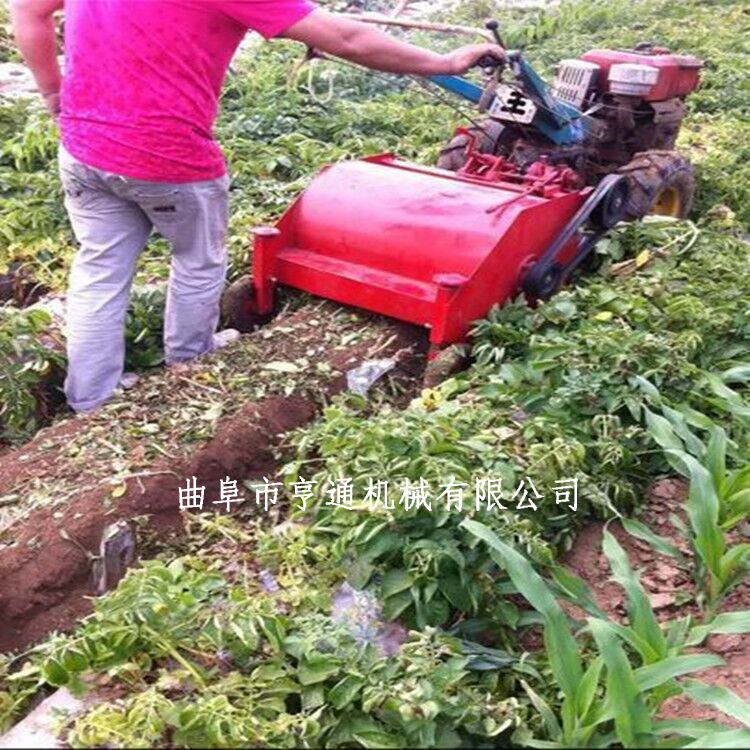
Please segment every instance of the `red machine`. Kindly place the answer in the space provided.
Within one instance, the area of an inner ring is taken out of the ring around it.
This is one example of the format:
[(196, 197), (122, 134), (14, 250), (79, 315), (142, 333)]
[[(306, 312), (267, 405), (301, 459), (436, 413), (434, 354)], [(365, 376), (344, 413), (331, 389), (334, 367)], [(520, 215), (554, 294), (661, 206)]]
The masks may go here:
[[(627, 195), (624, 179), (615, 177), (598, 188), (582, 188), (573, 170), (539, 162), (522, 175), (506, 159), (475, 153), (459, 174), (402, 162), (389, 155), (338, 164), (324, 170), (290, 208), (276, 227), (255, 230), (252, 287), (243, 304), (257, 317), (272, 313), (277, 283), (429, 328), (431, 344), (437, 348), (464, 340), (473, 322), (485, 316), (492, 306), (515, 296), (522, 287), (531, 297), (548, 297), (588, 252), (593, 241), (617, 221)], [(587, 236), (578, 231), (590, 220), (598, 230)]]
[[(508, 52), (507, 63), (514, 80), (505, 83), (501, 64), (483, 89), (459, 77), (433, 76), (431, 81), (477, 104), (486, 119), (468, 129), (459, 129), (435, 168), (405, 163), (388, 154), (327, 167), (289, 209), (275, 228), (256, 229), (252, 279), (237, 282), (225, 297), (224, 312), (232, 326), (247, 330), (272, 313), (278, 284), (427, 327), (434, 350), (465, 339), (475, 321), (522, 291), (530, 299), (548, 299), (585, 259), (603, 233), (624, 218), (635, 219), (654, 211), (680, 217), (689, 211), (694, 189), (692, 166), (672, 149), (684, 114), (683, 99), (697, 84), (701, 61), (649, 45), (630, 51), (593, 50), (580, 59), (563, 61), (551, 88), (536, 74), (520, 52)], [(496, 23), (487, 24), (501, 43)]]

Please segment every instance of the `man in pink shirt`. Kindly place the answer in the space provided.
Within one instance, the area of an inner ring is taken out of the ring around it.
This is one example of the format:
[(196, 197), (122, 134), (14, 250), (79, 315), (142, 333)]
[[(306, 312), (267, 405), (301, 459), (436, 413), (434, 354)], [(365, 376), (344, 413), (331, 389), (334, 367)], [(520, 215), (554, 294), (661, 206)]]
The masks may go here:
[[(72, 266), (67, 304), (68, 375), (65, 387), (68, 401), (75, 411), (91, 411), (107, 401), (122, 380), (124, 356), (124, 323), (137, 259), (154, 229), (171, 242), (172, 255), (165, 324), (165, 350), (167, 363), (186, 361), (218, 347), (219, 302), (225, 279), (229, 181), (222, 152), (212, 137), (221, 88), (231, 59), (248, 29), (270, 38), (283, 36), (375, 69), (423, 75), (464, 73), (486, 55), (502, 58), (503, 50), (491, 44), (473, 45), (442, 55), (399, 41), (371, 27), (319, 9), (308, 0), (10, 0), (17, 43), (34, 74), (41, 94), (61, 126), (60, 168), (66, 207), (80, 247)], [(65, 8), (65, 76), (57, 64), (53, 13)]]

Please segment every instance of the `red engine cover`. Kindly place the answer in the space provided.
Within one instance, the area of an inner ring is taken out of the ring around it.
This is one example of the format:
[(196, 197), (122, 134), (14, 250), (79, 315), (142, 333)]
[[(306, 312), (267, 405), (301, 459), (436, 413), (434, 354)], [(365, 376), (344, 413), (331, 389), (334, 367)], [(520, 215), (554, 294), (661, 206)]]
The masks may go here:
[(664, 101), (672, 98), (685, 96), (695, 90), (699, 82), (700, 71), (704, 62), (694, 56), (673, 54), (656, 49), (651, 51), (631, 51), (595, 49), (583, 55), (581, 59), (599, 65), (602, 70), (602, 88), (606, 92), (609, 86), (609, 71), (612, 65), (623, 63), (647, 65), (657, 68), (660, 72), (657, 83), (645, 99), (649, 101)]

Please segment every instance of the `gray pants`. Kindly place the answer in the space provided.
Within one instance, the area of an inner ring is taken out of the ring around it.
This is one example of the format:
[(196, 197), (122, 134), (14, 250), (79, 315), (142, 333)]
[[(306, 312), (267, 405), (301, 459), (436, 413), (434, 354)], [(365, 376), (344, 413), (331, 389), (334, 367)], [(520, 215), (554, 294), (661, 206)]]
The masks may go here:
[(218, 325), (220, 298), (225, 280), (229, 177), (183, 184), (158, 183), (124, 177), (81, 164), (61, 146), (59, 157), (60, 174), (65, 192), (65, 204), (80, 248), (72, 265), (67, 302), (67, 331), (68, 375), (64, 386), (69, 405), (76, 411), (90, 411), (106, 402), (118, 385), (123, 373), (125, 348), (124, 329), (130, 291), (137, 260), (154, 228), (172, 244), (172, 257), (166, 309), (164, 345), (167, 363), (185, 361), (213, 350), (213, 335)]

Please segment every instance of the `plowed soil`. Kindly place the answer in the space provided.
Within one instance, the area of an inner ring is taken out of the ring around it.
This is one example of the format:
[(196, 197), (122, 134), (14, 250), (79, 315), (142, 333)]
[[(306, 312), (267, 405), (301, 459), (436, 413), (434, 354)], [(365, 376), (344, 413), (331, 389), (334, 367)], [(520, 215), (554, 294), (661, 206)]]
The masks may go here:
[(311, 421), (330, 397), (346, 387), (346, 371), (369, 359), (396, 356), (400, 364), (389, 385), (404, 395), (418, 391), (424, 366), (425, 341), (421, 330), (377, 318), (340, 311), (324, 304), (311, 312), (308, 308), (285, 316), (226, 351), (148, 378), (118, 401), (91, 415), (67, 419), (43, 431), (27, 446), (0, 454), (0, 505), (15, 509), (0, 530), (0, 653), (27, 647), (52, 631), (69, 627), (89, 611), (93, 588), (90, 553), (97, 553), (104, 527), (117, 520), (144, 516), (162, 540), (179, 532), (182, 524), (178, 489), (194, 476), (199, 486), (205, 486), (204, 511), (214, 512), (213, 503), (219, 499), (219, 480), (227, 477), (237, 480), (273, 477), (278, 463), (274, 451), (283, 435)]

